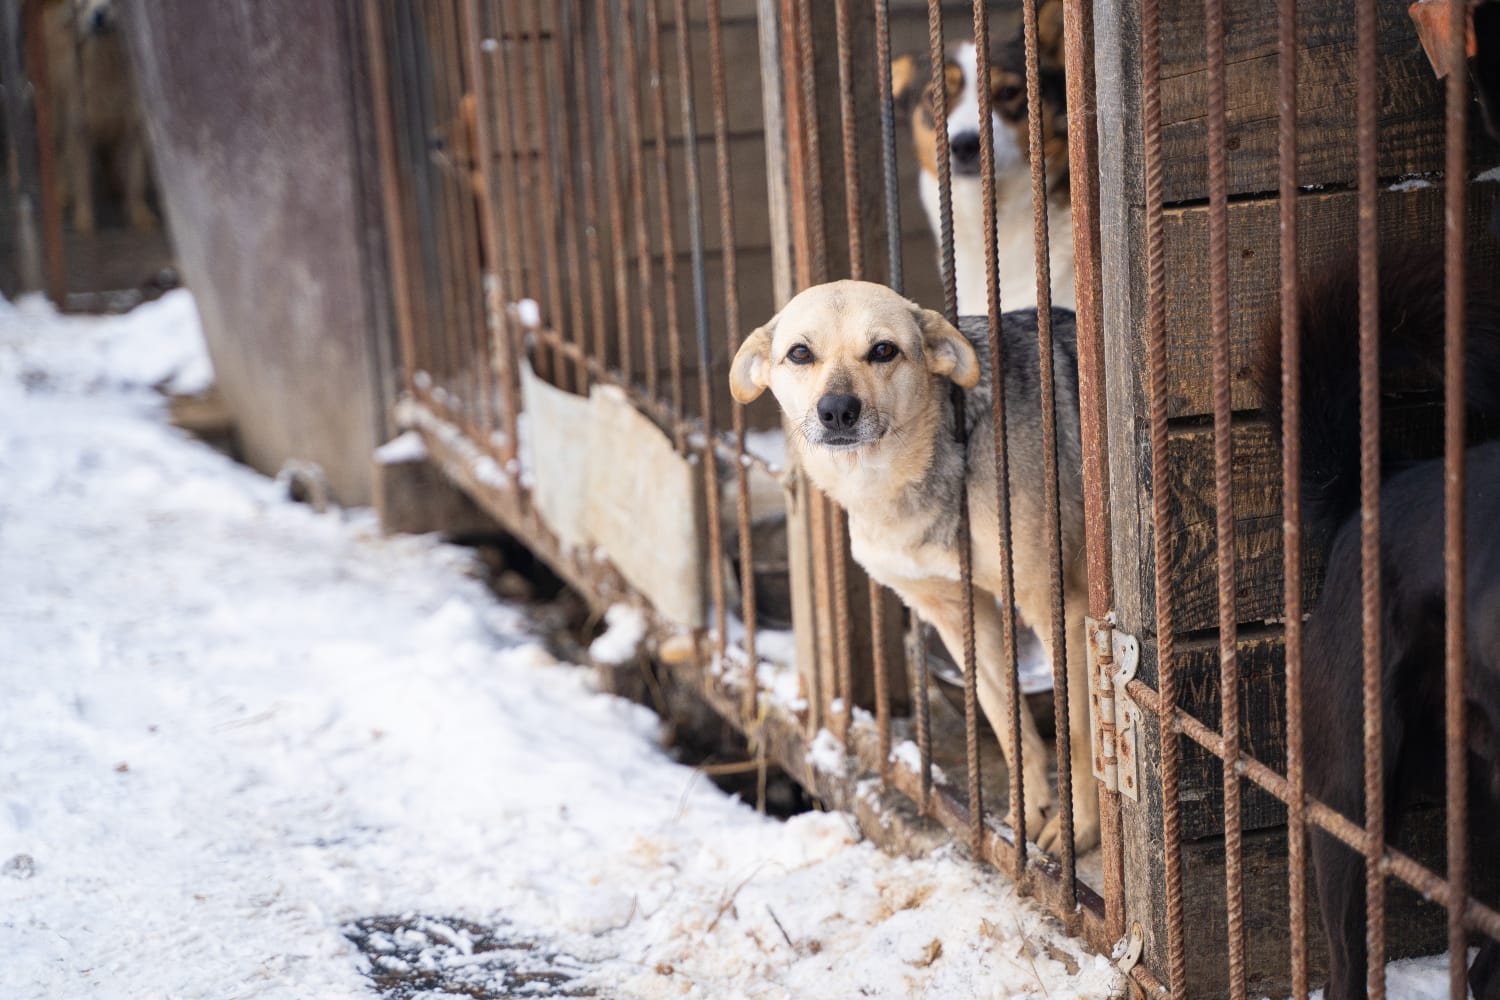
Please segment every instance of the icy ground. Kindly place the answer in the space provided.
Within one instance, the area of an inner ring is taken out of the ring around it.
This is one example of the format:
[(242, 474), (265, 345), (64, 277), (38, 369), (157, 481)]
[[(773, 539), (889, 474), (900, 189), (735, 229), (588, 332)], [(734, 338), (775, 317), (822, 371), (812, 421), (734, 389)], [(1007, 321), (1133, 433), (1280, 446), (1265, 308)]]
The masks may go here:
[(119, 319), (62, 319), (40, 302), (0, 303), (0, 998), (372, 997), (375, 977), (419, 970), (476, 996), (584, 994), (606, 997), (1108, 997), (1115, 979), (1107, 962), (1084, 953), (1001, 881), (958, 859), (896, 860), (867, 845), (843, 815), (811, 813), (784, 823), (764, 819), (658, 751), (656, 719), (644, 709), (595, 693), (586, 670), (549, 660), (519, 609), (499, 605), (466, 571), (467, 554), (424, 538), (380, 539), (366, 512), (318, 514), (285, 501), (275, 485), (169, 428), (154, 383), (202, 384), (208, 373), (191, 298), (181, 291)]

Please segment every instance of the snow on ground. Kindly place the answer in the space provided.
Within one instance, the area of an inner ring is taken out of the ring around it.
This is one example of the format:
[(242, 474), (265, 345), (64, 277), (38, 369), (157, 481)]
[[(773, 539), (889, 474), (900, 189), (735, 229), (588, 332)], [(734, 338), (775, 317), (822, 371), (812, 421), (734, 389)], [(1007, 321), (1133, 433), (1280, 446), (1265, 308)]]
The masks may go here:
[(171, 430), (152, 384), (203, 385), (208, 371), (190, 297), (181, 291), (119, 319), (62, 319), (37, 300), (0, 305), (0, 916), (0, 997), (373, 997), (370, 973), (427, 965), (497, 996), (528, 963), (580, 978), (562, 986), (606, 997), (1104, 997), (1115, 981), (1108, 963), (1082, 951), (1000, 880), (956, 858), (894, 859), (870, 847), (843, 815), (810, 813), (784, 823), (762, 818), (657, 750), (658, 721), (644, 709), (595, 692), (589, 671), (552, 661), (531, 635), (522, 611), (496, 603), (467, 570), (467, 554), (425, 538), (381, 539), (366, 512), (318, 514), (285, 501), (273, 483)]

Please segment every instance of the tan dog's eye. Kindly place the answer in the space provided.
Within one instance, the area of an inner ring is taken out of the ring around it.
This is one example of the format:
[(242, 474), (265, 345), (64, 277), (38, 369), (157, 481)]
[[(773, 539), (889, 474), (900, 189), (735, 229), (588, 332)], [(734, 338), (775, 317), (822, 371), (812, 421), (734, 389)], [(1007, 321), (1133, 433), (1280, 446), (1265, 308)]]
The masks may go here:
[(887, 341), (882, 341), (875, 344), (871, 349), (868, 355), (868, 360), (879, 363), (885, 363), (895, 360), (901, 351), (894, 343)]
[(810, 349), (804, 344), (796, 344), (788, 352), (786, 358), (794, 364), (803, 365), (813, 362), (813, 355)]
[(1018, 85), (1010, 84), (999, 88), (994, 92), (993, 99), (997, 102), (1003, 104), (1010, 104), (1022, 97), (1023, 93), (1022, 89)]

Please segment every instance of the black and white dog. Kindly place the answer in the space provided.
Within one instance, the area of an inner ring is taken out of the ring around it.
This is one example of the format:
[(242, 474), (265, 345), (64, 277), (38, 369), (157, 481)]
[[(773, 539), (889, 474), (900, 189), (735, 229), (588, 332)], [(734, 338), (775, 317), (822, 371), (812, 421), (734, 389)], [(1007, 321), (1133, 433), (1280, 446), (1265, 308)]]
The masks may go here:
[[(1382, 722), (1386, 834), (1393, 840), (1407, 806), (1444, 798), (1445, 573), (1442, 439), (1440, 418), (1427, 421), (1427, 440), (1414, 442), (1399, 418), (1406, 407), (1442, 414), (1444, 302), (1440, 257), (1393, 257), (1382, 263), (1379, 283), (1381, 388), (1383, 420), (1380, 502)], [(1352, 268), (1307, 294), (1300, 304), (1302, 486), (1308, 549), (1328, 554), (1322, 596), (1305, 625), (1302, 696), (1307, 792), (1358, 822), (1364, 820), (1360, 518), (1358, 332), (1357, 282)], [(1466, 690), (1469, 761), (1469, 831), (1476, 859), (1500, 850), (1500, 530), (1500, 440), (1471, 446), (1466, 453)], [(1329, 1000), (1365, 998), (1366, 912), (1364, 857), (1319, 830), (1311, 836), (1317, 891), (1330, 951)], [(1500, 428), (1500, 313), (1492, 304), (1474, 298), (1467, 304), (1466, 399), (1471, 442)], [(1275, 427), (1280, 428), (1280, 329), (1273, 323), (1263, 337), (1257, 379)], [(1487, 940), (1469, 973), (1478, 1000), (1500, 1000), (1500, 944)]]

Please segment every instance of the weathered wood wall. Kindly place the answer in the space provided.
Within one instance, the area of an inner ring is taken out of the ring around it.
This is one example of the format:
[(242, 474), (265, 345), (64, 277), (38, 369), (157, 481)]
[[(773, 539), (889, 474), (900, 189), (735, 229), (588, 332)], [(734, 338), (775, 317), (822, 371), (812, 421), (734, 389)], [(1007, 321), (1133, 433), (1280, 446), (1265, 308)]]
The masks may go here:
[[(1254, 338), (1279, 307), (1276, 5), (1230, 4), (1227, 30), (1230, 327), (1235, 456), (1234, 489), (1242, 724), (1245, 751), (1273, 767), (1284, 767), (1284, 680), (1279, 619), (1283, 609), (1280, 455), (1250, 382)], [(1162, 83), (1169, 431), (1167, 546), (1175, 588), (1178, 670), (1185, 709), (1212, 727), (1220, 722), (1216, 583), (1207, 171), (1205, 42), (1202, 5), (1191, 0), (1162, 0)], [(1107, 0), (1096, 7), (1106, 348), (1109, 374), (1111, 496), (1117, 612), (1122, 628), (1144, 638), (1140, 677), (1157, 682), (1151, 476), (1145, 348), (1146, 293), (1139, 0)], [(1319, 0), (1299, 4), (1299, 270), (1305, 281), (1356, 252), (1355, 29), (1350, 3)], [(1400, 0), (1380, 3), (1380, 233), (1384, 246), (1442, 247), (1443, 96)], [(1217, 759), (1182, 737), (1181, 800), (1190, 997), (1223, 996), (1225, 980), (1222, 771)], [(1287, 945), (1284, 807), (1247, 783), (1242, 798), (1253, 993), (1286, 991)], [(1161, 822), (1160, 737), (1149, 715), (1143, 747), (1143, 797), (1124, 804), (1128, 913), (1146, 932), (1145, 962), (1165, 980), (1166, 933)], [(1497, 247), (1486, 231), (1500, 188), (1482, 181), (1471, 185), (1469, 227), (1471, 273), (1496, 280)], [(1393, 910), (1389, 937), (1392, 956), (1432, 950), (1431, 917), (1403, 904)], [(1475, 124), (1470, 140), (1475, 171), (1500, 162), (1500, 156)], [(1320, 567), (1308, 566), (1308, 597), (1315, 596)]]

